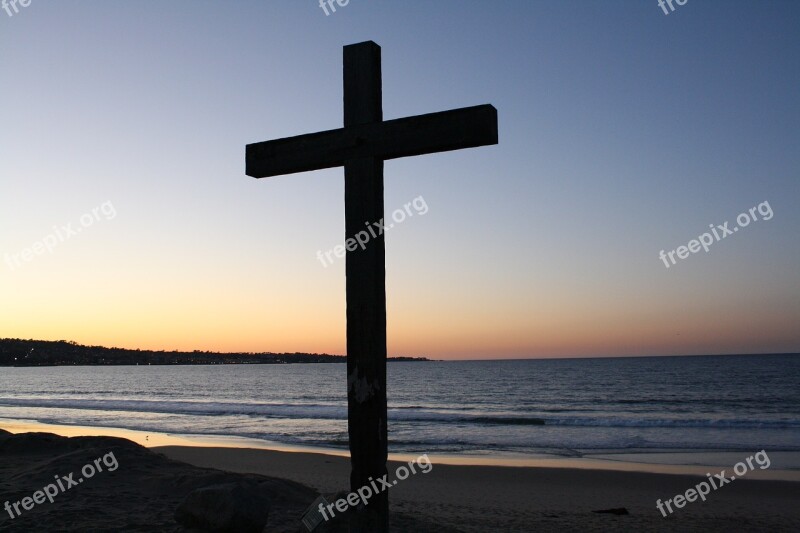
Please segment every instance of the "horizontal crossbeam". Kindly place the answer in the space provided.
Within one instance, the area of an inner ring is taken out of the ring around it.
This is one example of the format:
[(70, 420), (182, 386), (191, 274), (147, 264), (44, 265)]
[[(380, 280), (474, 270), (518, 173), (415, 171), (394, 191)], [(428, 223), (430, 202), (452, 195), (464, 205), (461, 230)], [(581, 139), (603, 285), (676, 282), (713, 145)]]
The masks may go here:
[(498, 137), (497, 112), (493, 105), (483, 105), (386, 121), (360, 124), (338, 129), (251, 144), (246, 146), (246, 174), (251, 177), (260, 178), (343, 166), (346, 161), (366, 157), (372, 157), (383, 160), (497, 144)]

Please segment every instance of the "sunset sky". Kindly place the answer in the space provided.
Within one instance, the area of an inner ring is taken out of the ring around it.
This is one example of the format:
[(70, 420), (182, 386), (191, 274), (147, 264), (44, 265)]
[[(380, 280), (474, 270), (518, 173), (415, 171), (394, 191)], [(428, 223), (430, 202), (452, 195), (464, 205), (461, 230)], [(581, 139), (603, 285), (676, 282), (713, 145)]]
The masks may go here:
[[(0, 260), (0, 337), (31, 338), (135, 348), (345, 353), (345, 260), (324, 267), (316, 256), (345, 240), (342, 168), (257, 180), (244, 175), (245, 144), (342, 127), (342, 46), (372, 39), (382, 47), (385, 120), (491, 102), (498, 110), (500, 145), (390, 161), (385, 166), (386, 215), (421, 196), (427, 207), (387, 233), (388, 353), (448, 359), (785, 352), (800, 352), (800, 31), (800, 2), (690, 1), (666, 16), (655, 1), (352, 1), (326, 16), (316, 0), (124, 2), (120, 0), (34, 1), (11, 16), (0, 10), (0, 125)], [(761, 204), (759, 220), (667, 268), (660, 257), (710, 230)]]

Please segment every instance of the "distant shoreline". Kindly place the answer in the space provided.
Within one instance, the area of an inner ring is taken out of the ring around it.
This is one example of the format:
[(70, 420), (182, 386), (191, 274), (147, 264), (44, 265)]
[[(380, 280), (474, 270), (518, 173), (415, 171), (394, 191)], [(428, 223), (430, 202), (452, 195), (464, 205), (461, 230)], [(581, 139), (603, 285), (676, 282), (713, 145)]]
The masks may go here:
[[(247, 364), (302, 364), (325, 363), (346, 363), (346, 357), (342, 355), (307, 353), (264, 353), (193, 351), (162, 351), (116, 348), (81, 345), (71, 341), (48, 341), (13, 339), (0, 339), (0, 367), (44, 367), (69, 366), (180, 366)], [(432, 360), (424, 357), (388, 357), (389, 362), (427, 362)]]

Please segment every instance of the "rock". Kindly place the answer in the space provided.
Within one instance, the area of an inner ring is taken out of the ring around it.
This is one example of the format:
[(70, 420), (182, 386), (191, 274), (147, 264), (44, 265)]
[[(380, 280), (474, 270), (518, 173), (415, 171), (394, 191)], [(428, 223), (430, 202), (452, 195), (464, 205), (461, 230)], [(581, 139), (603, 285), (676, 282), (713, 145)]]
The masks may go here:
[(600, 510), (595, 510), (591, 512), (598, 513), (610, 514), (619, 515), (628, 515), (629, 513), (627, 509), (623, 507), (624, 508), (615, 508)]
[(267, 523), (270, 506), (269, 497), (259, 484), (252, 482), (235, 482), (208, 486), (195, 490), (187, 495), (183, 502), (176, 508), (175, 520), (187, 528), (209, 532), (226, 533), (261, 533)]
[(3, 435), (0, 441), (0, 453), (7, 454), (32, 454), (52, 452), (63, 452), (65, 447), (69, 448), (69, 439), (49, 433), (23, 433), (14, 435)]

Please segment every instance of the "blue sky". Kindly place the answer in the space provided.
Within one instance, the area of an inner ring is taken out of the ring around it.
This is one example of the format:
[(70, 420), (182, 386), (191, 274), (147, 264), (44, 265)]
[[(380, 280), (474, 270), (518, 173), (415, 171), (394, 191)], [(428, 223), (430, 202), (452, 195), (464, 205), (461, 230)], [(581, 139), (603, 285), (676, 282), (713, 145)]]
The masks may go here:
[[(6, 192), (0, 200), (0, 252), (12, 257), (102, 203), (112, 201), (118, 216), (97, 223), (52, 251), (12, 269), (5, 255), (0, 274), (0, 336), (75, 340), (83, 343), (162, 348), (344, 352), (344, 261), (324, 269), (315, 254), (343, 242), (343, 170), (337, 169), (258, 180), (244, 176), (245, 144), (342, 126), (342, 45), (373, 39), (382, 47), (384, 118), (388, 119), (490, 102), (499, 110), (500, 145), (388, 162), (385, 169), (387, 211), (423, 195), (430, 212), (407, 220), (386, 236), (389, 353), (453, 358), (763, 352), (800, 350), (800, 189), (798, 185), (800, 125), (800, 3), (788, 1), (689, 1), (667, 16), (653, 1), (353, 1), (327, 16), (315, 1), (223, 2), (34, 1), (11, 17), (0, 11), (0, 70), (3, 80), (0, 174)], [(775, 214), (667, 268), (659, 256), (767, 200)]]

